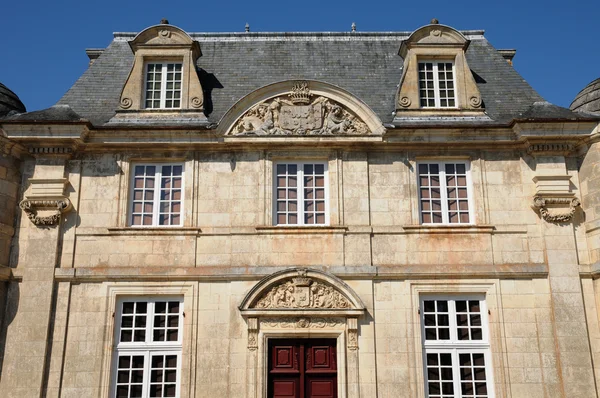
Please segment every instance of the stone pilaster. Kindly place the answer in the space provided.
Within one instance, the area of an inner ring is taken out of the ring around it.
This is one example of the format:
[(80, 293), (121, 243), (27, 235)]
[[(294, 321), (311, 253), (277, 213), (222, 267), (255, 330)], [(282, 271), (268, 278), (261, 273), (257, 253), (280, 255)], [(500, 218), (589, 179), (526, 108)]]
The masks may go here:
[[(47, 353), (51, 351), (53, 323), (54, 277), (60, 238), (60, 216), (57, 225), (38, 225), (22, 215), (19, 233), (14, 246), (19, 248), (19, 264), (15, 271), (21, 281), (10, 284), (8, 293), (7, 312), (15, 316), (7, 323), (6, 334), (6, 346), (3, 364), (3, 375), (0, 381), (0, 390), (5, 397), (26, 397), (43, 396), (47, 377)], [(30, 181), (36, 179), (59, 180), (64, 177), (64, 158), (37, 158), (35, 164), (33, 175), (24, 175), (23, 182), (28, 188), (24, 195), (32, 194)]]
[[(577, 254), (577, 245), (575, 240), (573, 220), (578, 216), (565, 220), (546, 217), (541, 213), (541, 218), (547, 258), (551, 299), (551, 310), (554, 323), (555, 346), (559, 381), (561, 390), (561, 396), (572, 398), (579, 397), (583, 398), (596, 396), (587, 327), (584, 327), (586, 321)], [(554, 194), (560, 197), (573, 192), (566, 186), (562, 186), (560, 177), (567, 175), (564, 156), (543, 156), (537, 159), (536, 174), (548, 178), (555, 175), (558, 182)], [(548, 210), (560, 214), (566, 212), (559, 202), (556, 208)]]

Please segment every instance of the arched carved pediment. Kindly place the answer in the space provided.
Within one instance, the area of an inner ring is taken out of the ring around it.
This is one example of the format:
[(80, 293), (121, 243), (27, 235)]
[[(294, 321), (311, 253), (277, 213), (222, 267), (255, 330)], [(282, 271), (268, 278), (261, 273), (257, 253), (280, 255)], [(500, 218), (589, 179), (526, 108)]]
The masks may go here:
[(383, 126), (375, 114), (363, 103), (351, 95), (334, 86), (321, 82), (301, 80), (281, 82), (260, 89), (244, 98), (230, 110), (222, 122), (227, 126), (226, 136), (333, 136), (337, 135), (362, 136), (383, 133)]
[(266, 328), (304, 330), (316, 329), (334, 331), (347, 334), (347, 345), (349, 350), (356, 350), (358, 346), (358, 324), (357, 320), (365, 311), (365, 305), (352, 289), (340, 279), (330, 274), (317, 270), (302, 268), (293, 268), (277, 272), (264, 278), (256, 284), (244, 298), (239, 308), (242, 315), (247, 320), (248, 328), (248, 348), (252, 351), (257, 350), (259, 339), (259, 329)]
[(359, 297), (353, 292), (351, 288), (340, 279), (332, 275), (317, 270), (298, 268), (293, 268), (273, 274), (260, 281), (246, 296), (240, 307), (242, 313), (250, 312), (254, 313), (258, 312), (281, 311), (291, 310), (295, 312), (305, 310), (309, 312), (328, 311), (348, 311), (354, 315), (362, 313), (365, 307)]
[(195, 41), (184, 31), (180, 28), (173, 25), (165, 24), (160, 24), (149, 27), (141, 32), (131, 41), (129, 43), (134, 53), (139, 47), (154, 46), (165, 46), (170, 47), (175, 46), (194, 47), (196, 58), (201, 55), (199, 44)]

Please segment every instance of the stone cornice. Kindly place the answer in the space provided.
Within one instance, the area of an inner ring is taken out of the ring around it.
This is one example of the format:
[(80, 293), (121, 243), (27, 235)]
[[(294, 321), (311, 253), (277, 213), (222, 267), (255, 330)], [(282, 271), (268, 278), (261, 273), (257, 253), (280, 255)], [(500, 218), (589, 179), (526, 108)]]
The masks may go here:
[[(374, 266), (369, 265), (348, 267), (340, 266), (319, 268), (345, 280), (356, 279), (385, 279), (490, 279), (504, 278), (517, 279), (546, 278), (548, 274), (548, 266), (544, 264), (484, 264), (480, 265), (446, 264), (442, 265), (436, 264), (420, 265)], [(147, 281), (163, 281), (167, 279), (171, 281), (202, 280), (226, 281), (239, 280), (257, 280), (281, 270), (281, 267), (266, 266), (222, 267), (211, 266), (195, 267), (183, 267), (165, 266), (163, 267), (93, 267), (61, 268), (55, 269), (55, 279), (59, 281), (96, 282), (114, 280)]]

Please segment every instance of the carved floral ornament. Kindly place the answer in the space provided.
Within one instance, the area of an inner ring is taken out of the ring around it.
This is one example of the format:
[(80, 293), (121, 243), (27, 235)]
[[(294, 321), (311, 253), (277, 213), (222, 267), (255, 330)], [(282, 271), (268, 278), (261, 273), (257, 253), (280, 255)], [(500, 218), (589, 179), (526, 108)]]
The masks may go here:
[(288, 93), (264, 100), (253, 106), (238, 119), (228, 134), (233, 135), (263, 136), (268, 135), (281, 135), (285, 136), (294, 135), (366, 135), (372, 133), (367, 125), (353, 112), (343, 105), (332, 99), (321, 95), (317, 95), (312, 92), (307, 81), (298, 81), (293, 84), (291, 89)]
[(356, 350), (358, 346), (358, 317), (364, 313), (365, 307), (359, 297), (340, 279), (320, 271), (297, 268), (278, 272), (258, 282), (255, 286), (246, 296), (240, 306), (241, 313), (248, 321), (248, 347), (252, 352), (258, 348), (259, 338), (259, 330), (263, 329), (272, 332), (279, 330), (304, 333), (314, 330), (321, 333), (346, 334), (348, 350)]
[[(56, 200), (31, 200), (27, 199), (20, 202), (19, 206), (25, 213), (32, 223), (37, 226), (54, 226), (58, 224), (62, 215), (67, 212), (72, 208), (71, 203), (68, 198)], [(38, 211), (50, 211), (51, 214), (44, 216), (39, 216)]]
[[(548, 197), (536, 196), (533, 200), (533, 207), (537, 209), (544, 220), (548, 222), (568, 222), (572, 220), (576, 210), (580, 205), (579, 199), (575, 197)], [(560, 205), (564, 206), (568, 205), (568, 210), (562, 211), (550, 211), (546, 205)]]

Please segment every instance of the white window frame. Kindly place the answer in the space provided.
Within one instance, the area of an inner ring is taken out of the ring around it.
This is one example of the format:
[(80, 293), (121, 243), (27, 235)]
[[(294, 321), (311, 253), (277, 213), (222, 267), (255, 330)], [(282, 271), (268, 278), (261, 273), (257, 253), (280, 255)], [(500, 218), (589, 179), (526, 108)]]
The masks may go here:
[[(421, 80), (419, 76), (417, 76), (419, 95), (419, 104), (422, 109), (454, 109), (458, 108), (457, 82), (456, 77), (456, 69), (454, 60), (440, 59), (419, 59), (417, 65), (417, 75), (419, 72), (420, 64), (425, 63), (432, 63), (433, 67), (432, 72), (433, 72), (434, 98), (435, 106), (424, 106), (420, 103), (422, 99), (420, 91)], [(441, 98), (439, 82), (439, 64), (452, 63), (452, 76), (454, 96), (452, 98), (454, 101), (454, 106), (441, 106)]]
[[(144, 64), (144, 83), (143, 87), (144, 93), (144, 102), (143, 100), (144, 109), (152, 110), (161, 109), (182, 109), (181, 105), (183, 100), (183, 64), (181, 61), (159, 60), (152, 60), (154, 61), (149, 61)], [(179, 81), (180, 85), (180, 94), (178, 99), (181, 104), (177, 107), (166, 107), (166, 101), (168, 65), (181, 65), (181, 80)], [(159, 99), (160, 103), (159, 107), (147, 107), (148, 91), (147, 87), (148, 79), (149, 65), (161, 64), (161, 86)]]
[[(130, 168), (129, 191), (129, 195), (127, 217), (127, 225), (134, 228), (150, 228), (154, 227), (167, 228), (180, 227), (184, 225), (185, 188), (185, 162), (163, 163), (138, 162), (132, 164)], [(181, 200), (177, 200), (180, 202), (180, 223), (171, 225), (167, 224), (163, 225), (159, 224), (160, 208), (160, 196), (162, 177), (162, 166), (182, 166), (181, 181)], [(136, 178), (135, 171), (136, 166), (153, 166), (156, 168), (154, 178), (155, 180), (152, 219), (152, 225), (134, 225), (132, 219), (134, 202), (135, 176)]]
[[(272, 217), (274, 226), (304, 226), (309, 227), (330, 226), (330, 210), (329, 187), (329, 171), (328, 162), (324, 160), (304, 161), (282, 160), (280, 161), (273, 162), (273, 184)], [(298, 182), (297, 189), (297, 194), (298, 224), (279, 224), (277, 216), (277, 191), (278, 187), (277, 174), (277, 166), (282, 164), (294, 164), (298, 166), (298, 171), (297, 178)], [(319, 165), (324, 165), (324, 191), (325, 213), (325, 223), (321, 224), (304, 224), (304, 168), (306, 164)]]
[[(487, 398), (494, 398), (495, 394), (492, 368), (493, 368), (491, 355), (488, 310), (485, 295), (481, 294), (451, 295), (433, 295), (428, 294), (420, 296), (419, 308), (422, 346), (422, 354), (425, 397), (429, 397), (429, 385), (427, 365), (427, 354), (448, 353), (452, 354), (452, 363), (453, 383), (454, 393), (453, 397), (458, 398), (462, 398), (461, 383), (459, 361), (459, 354), (472, 353), (483, 354), (485, 363), (486, 380), (487, 388)], [(479, 300), (480, 309), (482, 336), (482, 340), (459, 340), (457, 336), (456, 307), (456, 301), (463, 300)], [(424, 302), (430, 300), (444, 300), (448, 301), (448, 307), (450, 336), (450, 340), (426, 340), (424, 315)]]
[[(443, 161), (433, 160), (419, 160), (416, 165), (417, 188), (418, 206), (418, 212), (419, 224), (435, 226), (438, 225), (447, 225), (451, 226), (462, 225), (475, 225), (473, 202), (473, 185), (472, 185), (470, 161), (462, 160), (447, 160)], [(460, 218), (458, 223), (451, 223), (449, 219), (448, 198), (447, 194), (446, 175), (446, 164), (461, 164), (465, 165), (467, 195), (469, 222), (465, 223), (460, 222)], [(440, 187), (440, 195), (442, 218), (442, 222), (438, 223), (432, 222), (426, 223), (422, 221), (422, 207), (421, 186), (419, 166), (423, 164), (437, 164), (439, 168)]]
[[(151, 361), (152, 355), (177, 355), (176, 391), (174, 396), (177, 398), (181, 397), (182, 352), (184, 328), (184, 298), (181, 296), (157, 296), (151, 297), (129, 296), (125, 296), (117, 299), (116, 303), (115, 318), (113, 357), (111, 381), (111, 397), (116, 397), (117, 391), (117, 379), (119, 359), (120, 355), (139, 356), (144, 356), (144, 366), (142, 386), (142, 398), (149, 397)], [(165, 342), (152, 342), (155, 308), (156, 302), (170, 302), (176, 301), (179, 302), (178, 340), (175, 342), (163, 341)], [(147, 339), (143, 342), (120, 342), (120, 336), (122, 320), (122, 310), (124, 302), (147, 302), (146, 323), (145, 331)]]

